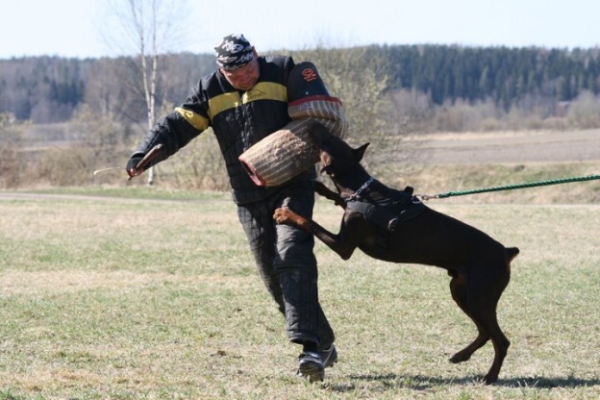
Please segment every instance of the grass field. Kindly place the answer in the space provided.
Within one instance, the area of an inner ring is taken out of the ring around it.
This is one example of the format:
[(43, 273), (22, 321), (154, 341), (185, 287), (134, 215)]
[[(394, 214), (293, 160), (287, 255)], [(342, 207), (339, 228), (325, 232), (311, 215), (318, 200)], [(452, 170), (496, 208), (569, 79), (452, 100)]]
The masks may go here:
[[(135, 192), (137, 199), (57, 196), (3, 198), (0, 202), (0, 399), (527, 399), (600, 399), (600, 234), (600, 204), (562, 205), (463, 204), (432, 200), (428, 205), (480, 228), (507, 245), (520, 247), (521, 253), (513, 263), (513, 278), (499, 305), (499, 321), (512, 343), (497, 385), (484, 387), (479, 380), (491, 365), (494, 350), (487, 344), (467, 363), (452, 365), (447, 358), (475, 338), (475, 328), (450, 299), (446, 271), (425, 266), (385, 264), (357, 253), (346, 263), (318, 242), (321, 302), (337, 333), (340, 362), (328, 372), (324, 384), (309, 384), (294, 376), (299, 348), (286, 342), (283, 321), (259, 279), (228, 195), (160, 196), (162, 200), (147, 200), (143, 192)], [(337, 230), (340, 211), (319, 199), (314, 216), (327, 227)]]

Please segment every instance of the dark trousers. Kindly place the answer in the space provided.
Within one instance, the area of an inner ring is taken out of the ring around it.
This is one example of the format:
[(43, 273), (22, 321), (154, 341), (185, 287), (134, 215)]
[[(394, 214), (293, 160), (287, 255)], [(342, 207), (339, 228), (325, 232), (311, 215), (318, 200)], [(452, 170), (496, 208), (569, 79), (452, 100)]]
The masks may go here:
[(281, 207), (288, 207), (300, 215), (311, 217), (314, 205), (314, 186), (312, 182), (297, 182), (263, 201), (238, 205), (238, 216), (246, 234), (254, 257), (264, 283), (285, 317), (288, 337), (293, 343), (315, 342), (321, 350), (327, 348), (334, 342), (334, 334), (319, 303), (317, 282), (318, 278), (317, 263), (313, 252), (314, 237), (295, 227), (284, 225), (277, 225), (273, 219), (274, 209)]

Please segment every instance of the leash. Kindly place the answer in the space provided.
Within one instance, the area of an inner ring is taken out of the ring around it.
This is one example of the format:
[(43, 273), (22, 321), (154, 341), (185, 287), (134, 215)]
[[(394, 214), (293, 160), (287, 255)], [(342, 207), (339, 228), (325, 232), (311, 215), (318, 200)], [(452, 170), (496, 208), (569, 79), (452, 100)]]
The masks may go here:
[(510, 190), (517, 189), (522, 189), (534, 187), (552, 185), (576, 182), (580, 182), (600, 179), (600, 175), (591, 175), (589, 176), (565, 178), (528, 183), (509, 185), (478, 189), (463, 191), (452, 191), (433, 195), (421, 194), (416, 194), (415, 196), (419, 197), (424, 201), (432, 199), (441, 199), (450, 197), (489, 192)]

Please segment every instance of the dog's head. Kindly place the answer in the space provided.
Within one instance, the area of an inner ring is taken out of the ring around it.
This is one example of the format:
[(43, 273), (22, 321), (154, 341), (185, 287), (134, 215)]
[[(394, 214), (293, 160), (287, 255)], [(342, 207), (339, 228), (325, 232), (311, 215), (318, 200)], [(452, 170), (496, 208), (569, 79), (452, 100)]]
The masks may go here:
[(369, 144), (369, 142), (355, 149), (350, 146), (342, 139), (334, 135), (326, 128), (321, 124), (316, 122), (310, 125), (309, 131), (319, 150), (321, 167), (321, 173), (325, 173), (333, 178), (338, 175), (360, 163)]

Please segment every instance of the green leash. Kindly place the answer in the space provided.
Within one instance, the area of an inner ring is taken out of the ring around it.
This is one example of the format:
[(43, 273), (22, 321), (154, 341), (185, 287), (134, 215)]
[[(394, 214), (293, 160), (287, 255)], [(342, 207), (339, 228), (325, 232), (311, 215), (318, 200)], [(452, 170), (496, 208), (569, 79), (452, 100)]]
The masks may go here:
[(600, 175), (589, 175), (591, 176), (579, 177), (575, 177), (560, 179), (550, 180), (528, 183), (509, 185), (486, 188), (464, 191), (453, 191), (432, 195), (416, 195), (424, 200), (448, 198), (448, 197), (459, 196), (489, 192), (528, 188), (542, 186), (553, 185), (567, 183), (587, 181), (600, 179)]

